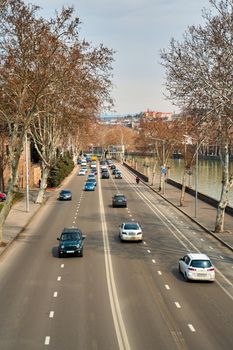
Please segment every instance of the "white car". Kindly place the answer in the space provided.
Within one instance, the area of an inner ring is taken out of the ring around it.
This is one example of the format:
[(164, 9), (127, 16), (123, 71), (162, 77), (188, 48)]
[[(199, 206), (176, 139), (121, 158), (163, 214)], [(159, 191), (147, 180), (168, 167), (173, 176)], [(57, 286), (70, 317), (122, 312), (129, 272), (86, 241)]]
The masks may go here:
[(179, 260), (179, 269), (180, 273), (182, 273), (186, 281), (193, 280), (199, 280), (214, 281), (215, 279), (215, 269), (211, 261), (207, 255), (198, 253), (190, 253), (188, 254), (187, 254)]
[(81, 176), (85, 175), (86, 173), (86, 169), (85, 168), (81, 168), (79, 171), (78, 175)]
[(122, 241), (140, 241), (141, 243), (143, 235), (142, 230), (139, 224), (134, 222), (125, 222), (127, 223), (122, 223), (119, 227), (119, 237), (121, 240)]

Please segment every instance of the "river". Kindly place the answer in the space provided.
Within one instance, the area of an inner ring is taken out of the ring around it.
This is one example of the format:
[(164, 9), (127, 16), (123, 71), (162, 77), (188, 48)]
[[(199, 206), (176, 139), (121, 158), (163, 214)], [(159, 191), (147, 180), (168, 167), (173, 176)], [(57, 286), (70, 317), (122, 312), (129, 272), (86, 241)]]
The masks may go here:
[[(198, 166), (198, 191), (211, 197), (219, 200), (221, 192), (221, 186), (222, 176), (221, 165), (219, 160), (203, 160), (199, 159)], [(171, 161), (171, 165), (170, 169), (168, 173), (168, 177), (180, 183), (182, 182), (183, 168), (183, 159), (175, 159)], [(126, 158), (137, 160), (138, 164), (138, 169), (140, 172), (139, 168), (141, 164), (141, 169), (145, 169), (144, 173), (147, 175), (146, 166), (147, 165), (151, 164), (152, 159), (149, 157), (144, 158), (139, 156), (135, 157), (130, 156)], [(195, 189), (195, 165), (193, 168), (193, 174), (187, 177), (187, 185)], [(229, 205), (233, 207), (233, 188), (231, 188), (229, 192)], [(233, 160), (230, 163), (231, 172), (233, 172)]]

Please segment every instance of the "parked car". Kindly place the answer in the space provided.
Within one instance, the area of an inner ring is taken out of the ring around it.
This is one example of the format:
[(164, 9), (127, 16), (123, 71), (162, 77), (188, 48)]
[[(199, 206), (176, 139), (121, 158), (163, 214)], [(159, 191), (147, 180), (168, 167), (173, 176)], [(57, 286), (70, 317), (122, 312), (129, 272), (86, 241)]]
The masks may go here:
[(87, 191), (94, 191), (95, 189), (95, 183), (88, 181), (87, 181), (84, 186), (84, 190)]
[(111, 170), (116, 169), (116, 165), (115, 164), (111, 164), (110, 166)]
[(84, 240), (86, 236), (82, 234), (81, 230), (80, 229), (76, 227), (77, 228), (64, 228), (59, 238), (57, 238), (58, 242), (59, 240), (58, 253), (59, 258), (70, 255), (74, 255), (83, 257), (83, 240)]
[(5, 201), (7, 196), (6, 195), (5, 193), (1, 192), (0, 193), (0, 202), (1, 202)]
[(182, 273), (186, 281), (193, 280), (199, 280), (214, 281), (215, 279), (215, 269), (211, 261), (207, 255), (198, 253), (189, 253), (179, 259), (179, 266), (178, 266), (180, 273)]
[(66, 189), (62, 190), (61, 190), (59, 194), (59, 200), (72, 200), (72, 192), (70, 190)]
[(121, 194), (115, 194), (112, 198), (112, 206), (115, 207), (127, 207), (127, 197), (126, 199), (125, 195)]
[(142, 241), (142, 239), (143, 235), (142, 230), (139, 224), (135, 222), (125, 222), (127, 223), (122, 223), (119, 227), (119, 237), (121, 240), (122, 241)]
[(115, 179), (122, 179), (122, 175), (120, 171), (116, 171), (115, 174)]
[(91, 169), (91, 173), (93, 173), (93, 174), (97, 175), (97, 169), (93, 168)]

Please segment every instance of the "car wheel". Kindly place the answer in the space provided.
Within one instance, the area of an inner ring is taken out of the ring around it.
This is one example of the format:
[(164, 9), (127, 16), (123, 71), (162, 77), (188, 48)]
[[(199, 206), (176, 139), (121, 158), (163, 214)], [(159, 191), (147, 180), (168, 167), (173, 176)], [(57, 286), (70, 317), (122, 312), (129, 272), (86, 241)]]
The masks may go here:
[(187, 276), (186, 271), (184, 274), (185, 281), (188, 282), (189, 282), (189, 278)]
[(82, 250), (79, 256), (82, 257), (83, 257), (83, 250)]
[(61, 258), (62, 258), (62, 254), (60, 253), (58, 253), (58, 257)]
[(180, 266), (180, 263), (178, 268), (180, 273), (182, 273)]

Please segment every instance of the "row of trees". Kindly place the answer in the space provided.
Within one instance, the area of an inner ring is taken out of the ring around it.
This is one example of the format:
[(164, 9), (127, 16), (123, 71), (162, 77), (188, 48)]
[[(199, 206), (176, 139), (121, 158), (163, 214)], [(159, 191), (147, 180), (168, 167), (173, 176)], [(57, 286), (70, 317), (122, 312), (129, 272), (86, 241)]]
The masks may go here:
[(195, 122), (194, 126), (196, 143), (200, 145), (210, 138), (214, 138), (218, 144), (220, 157), (222, 166), (222, 189), (216, 217), (215, 232), (222, 232), (224, 229), (224, 215), (226, 206), (228, 203), (228, 193), (233, 184), (233, 175), (230, 171), (229, 156), (229, 150), (232, 144), (233, 124), (233, 13), (233, 0), (209, 0), (210, 4), (210, 10), (203, 9), (203, 13), (204, 25), (194, 26), (190, 26), (184, 34), (182, 42), (172, 39), (168, 48), (161, 51), (161, 62), (165, 69), (166, 75), (166, 88), (168, 92), (168, 97), (172, 102), (194, 118)]
[(3, 225), (11, 207), (17, 185), (18, 175), (18, 164), (23, 148), (26, 134), (30, 136), (33, 141), (41, 160), (42, 175), (40, 191), (36, 202), (40, 203), (43, 199), (49, 172), (57, 160), (58, 149), (63, 150), (68, 150), (76, 157), (94, 120), (96, 116), (104, 106), (113, 104), (110, 97), (111, 83), (111, 73), (113, 58), (113, 51), (101, 45), (94, 47), (88, 42), (79, 38), (80, 33), (80, 19), (74, 16), (74, 8), (64, 8), (52, 18), (46, 20), (38, 15), (38, 6), (26, 5), (20, 0), (2, 0), (0, 6), (0, 127), (7, 139), (8, 149), (7, 157), (10, 174), (7, 199), (3, 208), (0, 213), (0, 243), (2, 239)]

